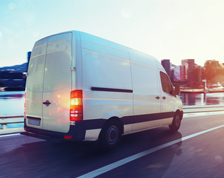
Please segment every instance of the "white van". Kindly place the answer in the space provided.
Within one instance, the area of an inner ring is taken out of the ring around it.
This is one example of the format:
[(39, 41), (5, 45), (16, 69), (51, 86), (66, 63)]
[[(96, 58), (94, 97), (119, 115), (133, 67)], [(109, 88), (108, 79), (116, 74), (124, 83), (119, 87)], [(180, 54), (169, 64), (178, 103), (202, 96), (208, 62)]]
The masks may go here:
[(36, 42), (33, 48), (29, 64), (26, 87), (25, 113), (24, 111), (25, 123), (25, 131), (57, 138), (65, 140), (77, 141), (88, 140), (98, 140), (101, 146), (105, 149), (114, 149), (119, 143), (122, 135), (168, 125), (173, 132), (179, 129), (183, 113), (181, 100), (178, 96), (179, 92), (179, 87), (173, 88), (169, 78), (159, 61), (148, 55), (118, 44), (89, 34), (78, 31), (70, 31), (46, 37)]

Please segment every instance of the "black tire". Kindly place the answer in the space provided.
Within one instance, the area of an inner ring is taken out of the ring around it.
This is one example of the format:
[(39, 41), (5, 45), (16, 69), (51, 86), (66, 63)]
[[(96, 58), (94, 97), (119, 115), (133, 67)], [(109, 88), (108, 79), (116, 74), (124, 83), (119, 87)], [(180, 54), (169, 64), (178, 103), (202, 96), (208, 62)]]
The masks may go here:
[(180, 127), (181, 123), (181, 117), (180, 113), (175, 113), (172, 124), (170, 125), (169, 126), (169, 127), (172, 132), (177, 132)]
[(116, 148), (119, 144), (121, 140), (121, 125), (117, 120), (113, 119), (108, 121), (107, 121), (104, 126), (100, 134), (99, 139), (99, 144), (100, 148), (106, 151), (112, 150)]

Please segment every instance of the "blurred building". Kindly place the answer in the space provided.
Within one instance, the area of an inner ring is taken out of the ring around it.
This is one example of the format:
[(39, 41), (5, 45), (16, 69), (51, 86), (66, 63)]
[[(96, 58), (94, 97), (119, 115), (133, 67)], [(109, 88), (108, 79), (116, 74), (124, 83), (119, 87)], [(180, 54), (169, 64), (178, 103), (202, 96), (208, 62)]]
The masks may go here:
[(183, 82), (184, 82), (184, 68), (181, 64), (180, 69), (180, 81)]
[(184, 81), (183, 78), (183, 67), (181, 66), (176, 66), (172, 64), (171, 65), (171, 81), (174, 82), (183, 82)]
[(202, 74), (203, 68), (200, 66), (196, 64), (194, 59), (186, 59), (181, 61), (181, 64), (183, 65), (177, 66), (171, 63), (169, 59), (165, 59), (161, 61), (162, 66), (163, 66), (170, 78), (172, 82), (186, 83), (191, 82), (201, 82), (202, 80)]
[(195, 64), (194, 59), (184, 59), (186, 60), (182, 60), (182, 68), (183, 66), (182, 75), (183, 81), (187, 82), (188, 81), (195, 81), (195, 75), (194, 77), (195, 69)]
[(203, 68), (200, 66), (196, 64), (195, 65), (195, 73), (196, 77), (195, 75), (195, 81), (198, 82), (202, 82), (202, 72)]
[(171, 61), (169, 59), (165, 59), (161, 61), (161, 63), (164, 68), (169, 76), (171, 80), (171, 82), (179, 82), (183, 81), (183, 67), (181, 66), (177, 66), (169, 62)]
[(163, 59), (161, 62), (162, 65), (169, 76), (170, 77), (171, 77), (171, 73), (170, 64), (170, 60), (168, 59)]
[(174, 72), (174, 76), (173, 80), (174, 82), (181, 81), (181, 66), (175, 66), (173, 70)]

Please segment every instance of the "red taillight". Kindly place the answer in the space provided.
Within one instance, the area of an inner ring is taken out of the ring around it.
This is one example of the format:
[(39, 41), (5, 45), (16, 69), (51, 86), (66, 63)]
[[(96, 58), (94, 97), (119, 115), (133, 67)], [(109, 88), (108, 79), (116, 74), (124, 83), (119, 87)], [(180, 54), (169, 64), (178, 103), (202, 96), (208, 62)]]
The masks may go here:
[(72, 136), (66, 135), (64, 135), (64, 139), (72, 139)]
[(24, 116), (26, 116), (26, 91), (24, 97), (25, 97), (24, 108)]
[(83, 120), (83, 108), (82, 97), (83, 99), (82, 94), (82, 90), (75, 90), (71, 92), (70, 107), (70, 121), (76, 121)]

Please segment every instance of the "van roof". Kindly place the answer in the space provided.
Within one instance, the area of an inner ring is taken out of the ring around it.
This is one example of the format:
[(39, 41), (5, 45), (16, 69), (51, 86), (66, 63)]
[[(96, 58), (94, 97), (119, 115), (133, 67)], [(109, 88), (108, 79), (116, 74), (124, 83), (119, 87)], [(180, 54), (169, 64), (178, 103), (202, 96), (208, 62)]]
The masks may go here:
[(144, 54), (153, 59), (157, 61), (157, 59), (155, 57), (143, 52), (129, 47), (125, 45), (123, 45), (113, 41), (105, 39), (106, 38), (99, 37), (95, 35), (88, 33), (76, 30), (69, 30), (71, 31), (67, 31), (63, 32), (50, 35), (40, 39), (37, 41), (35, 42), (37, 42), (46, 38), (48, 38), (52, 36), (59, 35), (59, 34), (70, 33), (68, 32), (73, 33), (78, 32), (84, 35), (91, 35), (98, 38), (109, 41), (116, 44), (126, 47), (129, 49), (131, 50), (129, 51), (134, 51), (138, 53), (138, 52)]

